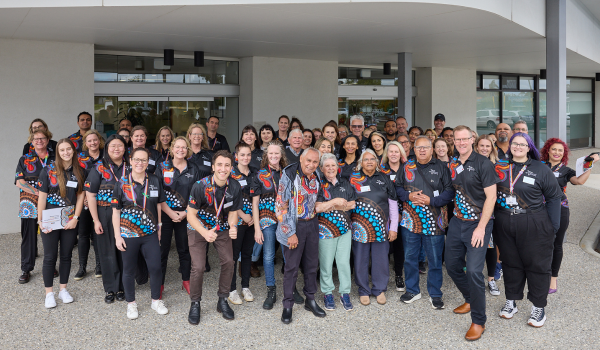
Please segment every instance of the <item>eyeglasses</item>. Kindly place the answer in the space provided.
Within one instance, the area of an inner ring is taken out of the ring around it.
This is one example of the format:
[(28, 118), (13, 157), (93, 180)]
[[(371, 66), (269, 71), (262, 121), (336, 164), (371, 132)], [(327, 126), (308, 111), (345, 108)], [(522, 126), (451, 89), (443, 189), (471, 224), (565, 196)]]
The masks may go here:
[(471, 140), (472, 137), (469, 137), (467, 138), (456, 139), (455, 137), (454, 141), (458, 143), (466, 142), (470, 140)]
[(191, 136), (203, 136), (203, 133), (192, 133)]
[(512, 146), (516, 148), (528, 148), (528, 144), (522, 144), (520, 143), (512, 142), (511, 145)]
[(178, 147), (173, 147), (174, 150), (185, 150), (189, 149), (185, 146), (176, 146)]
[(364, 125), (351, 125), (351, 128), (360, 128), (364, 127)]
[(34, 138), (33, 141), (36, 142), (42, 142), (48, 139), (46, 138), (48, 137), (45, 137), (41, 138)]
[(418, 147), (413, 147), (418, 151), (422, 151), (427, 150), (431, 148), (431, 146), (416, 146)]
[(148, 162), (148, 159), (141, 159), (137, 158), (133, 158), (131, 159), (132, 163), (136, 163), (134, 164), (140, 163), (144, 164)]
[(112, 149), (124, 149), (124, 145), (120, 144), (112, 144), (107, 148)]

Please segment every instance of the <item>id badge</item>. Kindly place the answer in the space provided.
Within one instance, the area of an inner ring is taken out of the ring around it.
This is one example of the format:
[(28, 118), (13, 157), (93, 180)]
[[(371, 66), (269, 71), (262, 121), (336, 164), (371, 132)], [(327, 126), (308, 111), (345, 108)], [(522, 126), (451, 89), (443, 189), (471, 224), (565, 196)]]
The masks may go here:
[(440, 191), (437, 190), (433, 191), (433, 193), (434, 197), (438, 197), (439, 196), (439, 192)]
[(364, 192), (369, 192), (370, 190), (370, 186), (361, 186), (361, 193)]
[(516, 196), (512, 195), (510, 195), (506, 197), (506, 204), (509, 205), (515, 205), (519, 204), (517, 202)]
[(213, 166), (212, 165), (210, 161), (204, 161), (204, 165), (209, 167)]
[(229, 202), (224, 204), (224, 208), (227, 208), (232, 206), (233, 204), (233, 202)]
[(240, 180), (239, 183), (241, 187), (245, 187), (247, 184), (247, 180), (243, 179), (245, 180)]
[(457, 167), (456, 170), (457, 174), (459, 174), (464, 170), (463, 165), (461, 165)]
[(158, 197), (158, 190), (151, 190), (150, 193), (150, 197)]
[(165, 178), (173, 178), (174, 174), (174, 172), (165, 172), (164, 175)]
[(78, 184), (78, 182), (76, 181), (68, 181), (66, 185), (67, 187), (76, 188)]
[(155, 165), (155, 160), (151, 159), (149, 159), (149, 165)]
[(395, 181), (396, 175), (390, 175), (390, 177), (391, 181)]
[(560, 173), (558, 172), (554, 172), (554, 176), (557, 178), (561, 177), (560, 176)]

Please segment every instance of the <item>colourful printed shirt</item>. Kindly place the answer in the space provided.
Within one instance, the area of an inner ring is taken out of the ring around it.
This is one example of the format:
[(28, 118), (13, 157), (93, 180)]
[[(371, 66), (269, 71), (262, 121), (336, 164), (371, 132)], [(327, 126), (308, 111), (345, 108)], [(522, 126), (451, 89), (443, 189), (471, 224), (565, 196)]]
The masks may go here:
[(113, 196), (113, 192), (116, 184), (120, 182), (125, 183), (127, 182), (130, 169), (123, 161), (120, 166), (112, 164), (107, 167), (101, 159), (93, 166), (88, 175), (84, 184), (84, 191), (96, 194), (97, 206), (108, 207), (111, 205), (111, 200)]
[(188, 203), (190, 193), (193, 186), (200, 178), (200, 172), (194, 163), (188, 161), (185, 169), (180, 172), (172, 163), (172, 159), (159, 163), (155, 175), (157, 175), (162, 184), (166, 197), (166, 202), (169, 207), (176, 211), (181, 211), (186, 210)]
[(99, 156), (95, 159), (89, 154), (89, 151), (83, 151), (78, 154), (78, 161), (81, 167), (85, 170), (86, 176), (87, 176), (96, 163), (102, 159), (103, 155), (103, 150), (100, 150)]
[(79, 153), (82, 151), (83, 141), (83, 135), (81, 135), (81, 131), (80, 130), (75, 133), (69, 136), (68, 139), (71, 140), (74, 144), (76, 148), (76, 152)]
[[(242, 206), (241, 210), (246, 214), (252, 216), (252, 199), (250, 195), (250, 190), (253, 179), (256, 173), (252, 168), (249, 168), (249, 172), (247, 176), (241, 172), (237, 166), (234, 166), (231, 173), (231, 178), (235, 180), (239, 183), (242, 190)], [(237, 225), (248, 225), (240, 216)]]
[(250, 190), (250, 196), (253, 197), (259, 196), (259, 221), (261, 230), (265, 228), (278, 223), (275, 211), (275, 201), (280, 180), (280, 171), (274, 170), (268, 167), (259, 170), (253, 178)]
[(122, 181), (115, 187), (111, 201), (111, 207), (120, 210), (120, 227), (121, 237), (128, 238), (140, 237), (156, 233), (158, 228), (158, 205), (166, 200), (162, 186), (157, 176), (153, 174), (147, 174), (143, 183), (134, 182), (131, 184), (128, 178), (125, 182)]
[(572, 177), (576, 177), (576, 171), (573, 169), (567, 166), (562, 163), (556, 165), (552, 167), (549, 162), (542, 162), (550, 167), (552, 171), (558, 182), (558, 183), (562, 190), (563, 194), (561, 201), (561, 206), (565, 208), (569, 208), (568, 198), (566, 194), (567, 185), (570, 181)]
[(46, 209), (50, 209), (74, 206), (77, 201), (77, 192), (82, 186), (73, 172), (72, 166), (71, 168), (65, 170), (63, 175), (65, 179), (66, 191), (66, 196), (63, 198), (60, 194), (60, 190), (57, 171), (54, 163), (53, 163), (46, 166), (40, 173), (38, 181), (38, 187), (40, 192), (47, 193)]
[[(215, 232), (229, 230), (228, 215), (230, 211), (236, 211), (242, 208), (241, 192), (241, 188), (238, 181), (228, 180), (226, 185), (222, 187), (217, 186), (213, 181), (213, 174), (202, 179), (194, 184), (191, 191), (189, 201), (189, 207), (197, 210), (197, 217), (204, 228), (209, 230), (218, 225), (219, 229)], [(219, 208), (223, 202), (218, 218), (217, 211), (215, 207)], [(188, 222), (187, 226), (189, 230), (195, 230)]]
[[(41, 172), (45, 165), (51, 164), (54, 160), (54, 153), (48, 150), (48, 156), (44, 159), (40, 159), (35, 152), (35, 151), (27, 153), (20, 158), (16, 169), (15, 178), (15, 184), (20, 180), (24, 180), (29, 187), (33, 189), (38, 189), (38, 180)], [(36, 195), (20, 189), (20, 201), (18, 217), (24, 219), (37, 219), (37, 214), (38, 196)]]
[[(350, 211), (334, 210), (330, 212), (323, 212), (318, 214), (319, 228), (319, 239), (329, 239), (338, 237), (350, 231), (351, 226)], [(342, 198), (349, 202), (356, 200), (356, 192), (347, 179), (342, 178), (338, 175), (337, 181), (335, 185), (330, 182), (323, 176), (322, 191), (317, 198), (317, 202), (326, 202), (338, 198)]]

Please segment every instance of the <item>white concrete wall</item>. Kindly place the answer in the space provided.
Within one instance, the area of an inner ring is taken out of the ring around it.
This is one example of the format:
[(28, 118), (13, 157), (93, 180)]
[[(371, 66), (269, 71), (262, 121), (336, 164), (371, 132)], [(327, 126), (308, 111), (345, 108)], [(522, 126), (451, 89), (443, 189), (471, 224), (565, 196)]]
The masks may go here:
[(93, 80), (94, 62), (94, 45), (67, 43), (0, 39), (0, 76), (2, 80), (0, 87), (0, 106), (2, 107), (0, 135), (1, 145), (8, 166), (0, 168), (0, 223), (0, 233), (11, 233), (20, 231), (20, 221), (17, 216), (19, 201), (18, 189), (13, 185), (16, 165), (28, 136), (28, 128), (32, 119), (40, 117), (46, 121), (56, 140), (67, 136), (78, 130), (76, 119), (78, 113), (85, 110), (93, 114), (94, 84)]
[(595, 146), (596, 148), (600, 148), (600, 121), (598, 117), (599, 115), (600, 117), (600, 82), (595, 82), (595, 109), (594, 113), (595, 127)]
[(305, 127), (309, 128), (322, 127), (327, 121), (337, 118), (337, 106), (338, 88), (337, 84), (338, 66), (337, 61), (324, 61), (289, 59), (266, 57), (242, 58), (240, 62), (240, 128), (252, 121), (258, 124), (269, 123), (277, 130), (277, 121), (280, 115), (296, 116), (302, 121)]

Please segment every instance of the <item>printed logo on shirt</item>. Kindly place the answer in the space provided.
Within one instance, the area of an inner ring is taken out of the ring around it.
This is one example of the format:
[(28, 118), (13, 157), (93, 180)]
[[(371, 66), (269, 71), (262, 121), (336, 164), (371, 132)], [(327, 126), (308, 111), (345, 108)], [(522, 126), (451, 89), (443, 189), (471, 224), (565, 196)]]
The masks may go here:
[(187, 173), (183, 175), (187, 177), (189, 178), (192, 178), (194, 176), (191, 174)]
[(476, 169), (471, 166), (467, 166), (467, 170), (470, 171), (476, 171), (474, 170)]
[(233, 196), (228, 192), (226, 192), (225, 195), (226, 198), (233, 198)]
[(437, 171), (433, 169), (430, 169), (429, 173), (433, 175), (439, 175)]
[(531, 172), (533, 171), (527, 170), (526, 171), (526, 175), (529, 176), (536, 177), (537, 175), (538, 174)]
[(385, 183), (380, 180), (376, 180), (376, 183), (380, 185), (384, 185)]
[(151, 190), (158, 190), (158, 187), (155, 186), (151, 184), (149, 186), (150, 191)]

